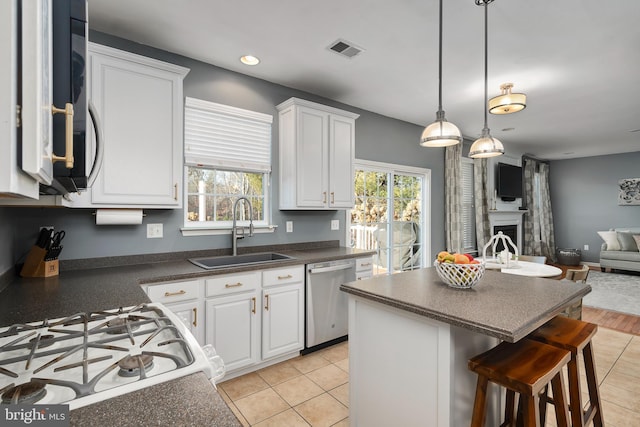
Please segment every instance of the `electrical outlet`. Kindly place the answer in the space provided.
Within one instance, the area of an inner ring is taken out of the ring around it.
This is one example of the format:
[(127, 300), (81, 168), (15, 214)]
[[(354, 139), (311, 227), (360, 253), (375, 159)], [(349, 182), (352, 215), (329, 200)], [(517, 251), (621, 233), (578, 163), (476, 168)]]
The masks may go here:
[(586, 244), (583, 246), (583, 250), (588, 251), (589, 251), (589, 246), (590, 245)]
[(163, 224), (159, 223), (161, 224), (147, 224), (147, 238), (162, 238), (163, 236)]
[(286, 221), (286, 232), (289, 233), (293, 232), (293, 221)]
[(339, 230), (339, 220), (331, 220), (331, 230)]

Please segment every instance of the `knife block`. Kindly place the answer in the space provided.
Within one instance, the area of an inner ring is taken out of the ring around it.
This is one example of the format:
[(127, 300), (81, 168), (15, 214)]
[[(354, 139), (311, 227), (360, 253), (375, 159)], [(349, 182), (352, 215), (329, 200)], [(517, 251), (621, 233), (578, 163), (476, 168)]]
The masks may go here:
[(44, 260), (47, 253), (47, 250), (38, 246), (33, 246), (28, 254), (20, 274), (23, 277), (49, 277), (59, 275), (59, 263), (58, 259), (47, 261)]

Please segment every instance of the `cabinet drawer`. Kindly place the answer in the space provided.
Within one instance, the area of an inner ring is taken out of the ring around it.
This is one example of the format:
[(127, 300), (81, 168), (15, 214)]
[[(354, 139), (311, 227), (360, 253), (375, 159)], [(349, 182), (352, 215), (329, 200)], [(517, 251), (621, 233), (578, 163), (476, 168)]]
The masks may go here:
[(262, 272), (263, 287), (275, 286), (280, 285), (300, 282), (304, 282), (304, 266), (300, 265), (301, 266), (287, 267), (283, 268), (266, 270)]
[(243, 292), (253, 290), (259, 288), (261, 276), (259, 271), (248, 273), (244, 273), (229, 275), (222, 275), (215, 277), (206, 280), (206, 296), (208, 297)]
[(148, 296), (153, 302), (170, 303), (195, 299), (199, 298), (199, 290), (200, 282), (197, 280), (192, 281), (169, 283), (148, 286), (147, 291)]
[(371, 257), (366, 257), (368, 258), (360, 258), (356, 259), (356, 272), (367, 271), (372, 271), (373, 267), (373, 262)]

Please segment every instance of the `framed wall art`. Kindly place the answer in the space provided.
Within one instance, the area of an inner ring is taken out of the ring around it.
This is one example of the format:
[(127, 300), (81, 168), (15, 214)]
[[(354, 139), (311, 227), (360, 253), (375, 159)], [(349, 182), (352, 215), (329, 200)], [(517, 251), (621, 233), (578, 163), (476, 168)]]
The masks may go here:
[(618, 205), (629, 206), (640, 205), (640, 178), (627, 178), (618, 180), (619, 188)]

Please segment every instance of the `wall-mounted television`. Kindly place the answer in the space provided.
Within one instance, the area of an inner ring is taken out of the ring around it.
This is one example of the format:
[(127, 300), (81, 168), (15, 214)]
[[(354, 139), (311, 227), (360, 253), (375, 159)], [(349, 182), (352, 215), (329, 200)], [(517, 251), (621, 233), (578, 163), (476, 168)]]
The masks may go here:
[(501, 198), (504, 201), (515, 201), (516, 198), (522, 198), (522, 167), (503, 163), (498, 163), (497, 168), (497, 175), (496, 184), (497, 196)]

